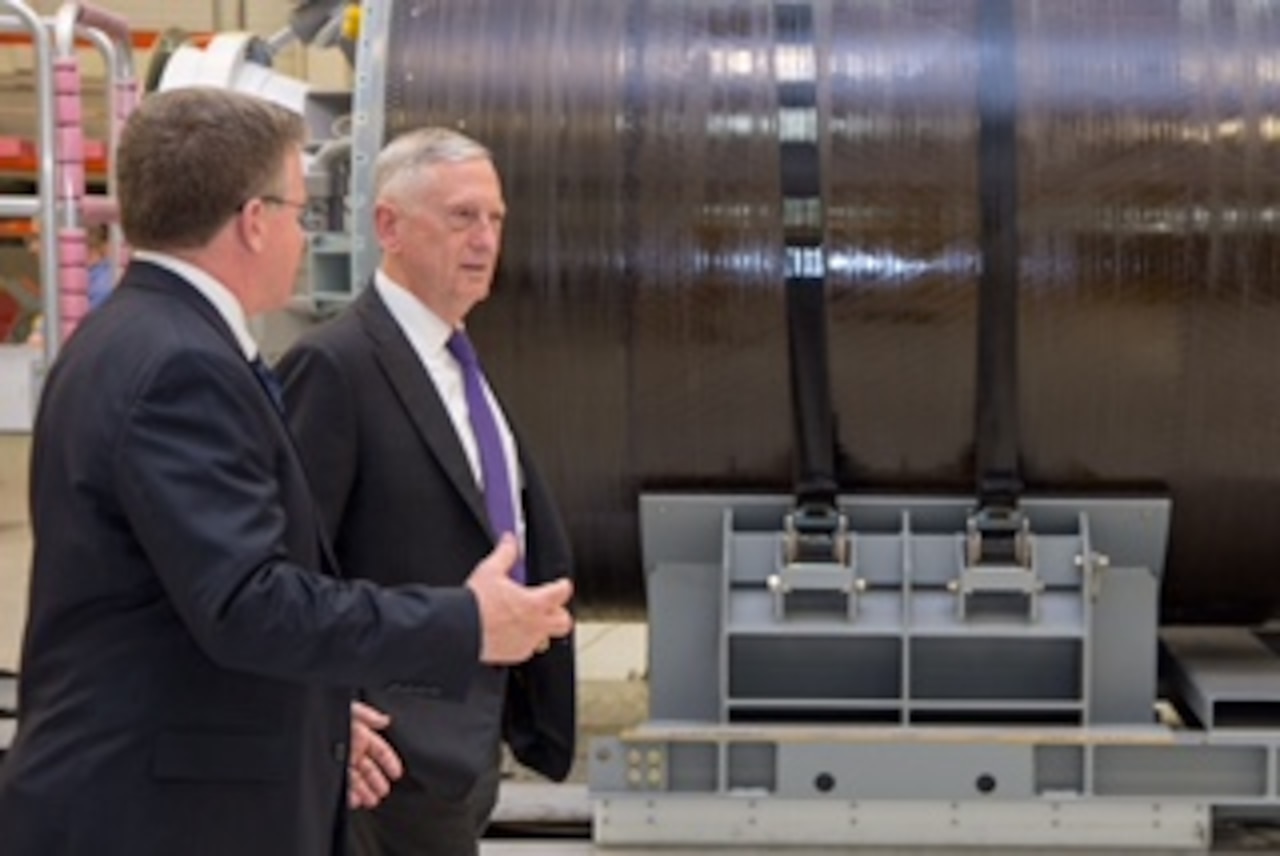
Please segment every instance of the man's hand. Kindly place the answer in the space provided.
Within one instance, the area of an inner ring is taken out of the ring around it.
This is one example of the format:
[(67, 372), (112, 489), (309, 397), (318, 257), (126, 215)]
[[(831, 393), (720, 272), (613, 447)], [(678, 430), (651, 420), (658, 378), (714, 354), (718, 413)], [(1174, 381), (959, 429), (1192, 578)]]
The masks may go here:
[(503, 536), (496, 548), (472, 572), (466, 583), (475, 596), (479, 607), (482, 634), (481, 661), (490, 664), (511, 664), (523, 662), (536, 652), (545, 651), (551, 639), (568, 636), (574, 622), (567, 608), (573, 589), (571, 581), (563, 579), (535, 586), (526, 586), (513, 581), (509, 575), (518, 555), (518, 548), (514, 537), (508, 534)]
[(351, 731), (348, 791), (350, 809), (374, 808), (389, 792), (392, 782), (400, 778), (403, 773), (402, 762), (390, 744), (378, 733), (390, 723), (390, 717), (374, 708), (361, 702), (353, 701), (351, 705)]

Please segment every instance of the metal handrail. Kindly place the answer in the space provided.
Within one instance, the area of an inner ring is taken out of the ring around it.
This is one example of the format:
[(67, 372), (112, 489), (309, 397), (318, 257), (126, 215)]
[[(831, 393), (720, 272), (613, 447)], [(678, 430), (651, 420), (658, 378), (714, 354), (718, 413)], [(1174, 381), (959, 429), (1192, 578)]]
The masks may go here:
[(56, 204), (56, 165), (53, 155), (54, 137), (53, 52), (52, 36), (42, 18), (21, 0), (0, 0), (0, 9), (12, 13), (0, 17), (0, 32), (25, 32), (30, 36), (35, 54), (35, 66), (37, 109), (37, 134), (39, 150), (37, 199), (42, 253), (39, 261), (41, 280), (45, 331), (43, 348), (46, 367), (51, 365), (58, 349), (60, 321), (57, 290), (59, 260), (56, 254), (57, 209)]
[[(105, 209), (105, 219), (111, 220), (114, 197), (115, 146), (125, 114), (132, 108), (136, 93), (136, 84), (132, 75), (131, 33), (124, 19), (99, 7), (70, 0), (62, 4), (52, 21), (55, 44), (55, 63), (58, 74), (58, 97), (81, 97), (78, 55), (76, 49), (76, 37), (84, 35), (102, 51), (108, 72), (108, 185), (105, 199), (88, 197), (84, 174), (82, 122), (70, 123), (60, 131), (55, 143), (64, 178), (59, 190), (62, 201), (61, 217), (66, 231), (60, 238), (70, 249), (86, 239), (82, 226), (91, 209)], [(122, 248), (119, 231), (116, 227), (112, 232), (110, 263), (113, 275), (118, 272)], [(82, 264), (72, 267), (72, 273), (87, 279), (86, 267)], [(69, 287), (65, 279), (60, 285), (64, 291)], [(73, 72), (66, 79), (61, 76), (67, 72)], [(59, 335), (71, 333), (68, 327)]]
[[(111, 219), (116, 200), (116, 148), (123, 123), (137, 99), (130, 30), (123, 18), (89, 4), (65, 3), (52, 19), (42, 18), (22, 0), (0, 0), (0, 27), (0, 32), (25, 33), (30, 37), (35, 55), (37, 112), (38, 190), (33, 196), (0, 195), (0, 215), (37, 217), (39, 222), (41, 294), (44, 320), (43, 343), (44, 366), (51, 365), (62, 344), (62, 321), (59, 297), (60, 269), (59, 218), (66, 229), (79, 229), (86, 209), (95, 208), (97, 217)], [(107, 193), (103, 196), (86, 197), (84, 188), (58, 188), (59, 142), (56, 129), (55, 61), (75, 56), (77, 37), (85, 38), (102, 53), (107, 71), (108, 126)], [(113, 227), (109, 256), (114, 275), (118, 273), (124, 249), (118, 228)]]
[[(83, 4), (68, 4), (62, 8), (76, 7), (80, 15), (76, 33), (90, 40), (102, 54), (108, 71), (107, 92), (108, 103), (107, 164), (106, 194), (103, 202), (112, 208), (116, 206), (117, 176), (117, 147), (124, 123), (139, 98), (139, 86), (133, 59), (131, 32), (124, 21), (99, 9)], [(111, 230), (108, 256), (113, 279), (118, 277), (124, 258), (124, 244), (118, 224), (114, 222)], [(93, 203), (94, 197), (86, 197), (86, 203)]]

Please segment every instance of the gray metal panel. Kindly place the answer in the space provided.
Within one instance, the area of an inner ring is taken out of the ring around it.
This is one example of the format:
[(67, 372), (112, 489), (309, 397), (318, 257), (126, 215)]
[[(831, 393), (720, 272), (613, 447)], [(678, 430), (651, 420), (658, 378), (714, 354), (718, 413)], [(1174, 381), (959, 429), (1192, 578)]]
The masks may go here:
[(709, 563), (719, 566), (722, 558), (721, 526), (726, 510), (733, 509), (736, 524), (741, 529), (755, 524), (762, 531), (781, 532), (784, 514), (790, 507), (791, 499), (781, 496), (642, 494), (639, 501), (642, 557), (646, 568), (662, 563)]
[(1225, 746), (1188, 745), (1184, 746), (1099, 746), (1094, 749), (1094, 794), (1098, 796), (1131, 797), (1162, 797), (1179, 796), (1207, 800), (1260, 797), (1267, 793), (1268, 749), (1252, 745)]
[(717, 772), (718, 746), (713, 743), (678, 743), (670, 745), (667, 755), (667, 786), (670, 792), (714, 792), (718, 790)]
[(1070, 794), (1079, 795), (1085, 793), (1085, 752), (1082, 746), (1059, 746), (1050, 745), (1036, 747), (1034, 755), (1035, 761), (1035, 778), (1037, 792), (1041, 794)]
[(1123, 499), (1088, 498), (1031, 498), (1024, 499), (1021, 507), (1031, 521), (1032, 531), (1039, 533), (1051, 530), (1076, 532), (1080, 513), (1087, 515), (1094, 548), (1105, 552), (1113, 565), (1148, 567), (1158, 575), (1164, 571), (1172, 504), (1169, 499), (1154, 497)]
[(687, 720), (718, 721), (720, 714), (718, 691), (718, 667), (721, 569), (718, 564), (679, 564), (657, 564), (650, 569), (647, 579), (651, 631), (649, 635), (650, 717), (656, 720)]
[(1092, 625), (1089, 636), (1090, 665), (1087, 693), (1090, 723), (1103, 725), (1129, 723), (1154, 722), (1155, 716), (1153, 705), (1156, 694), (1159, 582), (1154, 572), (1146, 568), (1114, 567), (1104, 570), (1099, 595), (1092, 608)]
[(958, 558), (963, 542), (963, 520), (960, 524), (960, 528), (945, 534), (930, 534), (919, 529), (917, 517), (913, 513), (910, 519), (912, 535), (909, 541), (909, 549), (911, 556), (911, 582), (914, 586), (944, 589), (948, 583), (955, 579), (960, 570)]
[(729, 638), (729, 701), (791, 702), (790, 709), (803, 710), (805, 701), (878, 700), (883, 704), (896, 708), (900, 696), (901, 648), (896, 638), (866, 638), (783, 635), (756, 636), (736, 635)]
[(949, 593), (913, 591), (911, 602), (912, 634), (934, 636), (981, 636), (995, 639), (1032, 638), (1065, 639), (1081, 640), (1084, 634), (1080, 592), (1049, 592), (1041, 596), (1041, 618), (1037, 621), (1028, 621), (1024, 616), (1002, 615), (975, 615), (965, 620), (957, 616), (955, 595)]
[(994, 800), (1022, 799), (1033, 797), (1033, 748), (1027, 745), (901, 744), (871, 744), (837, 745), (817, 743), (798, 743), (778, 746), (778, 795), (782, 797), (807, 798), (836, 797), (865, 800), (967, 800), (988, 797)]
[(903, 547), (903, 540), (900, 534), (889, 535), (859, 532), (854, 542), (856, 566), (858, 575), (873, 587), (896, 587), (902, 585), (904, 564)]
[(912, 642), (912, 672), (910, 694), (914, 705), (922, 701), (961, 700), (999, 702), (1001, 710), (1034, 709), (1034, 702), (1060, 702), (1077, 711), (1081, 709), (1081, 646), (1079, 640), (1054, 638), (1005, 636), (1001, 638), (975, 634), (957, 635), (928, 639), (916, 637)]
[(1248, 711), (1256, 726), (1266, 719), (1273, 728), (1280, 720), (1280, 659), (1273, 648), (1251, 629), (1226, 627), (1171, 627), (1163, 629), (1161, 636), (1173, 666), (1173, 676), (1188, 704), (1206, 727), (1223, 726), (1225, 711), (1229, 724), (1236, 724), (1232, 711)]
[(862, 636), (891, 635), (896, 638), (902, 631), (903, 598), (897, 590), (868, 592), (860, 597), (858, 614), (852, 621), (834, 614), (834, 609), (808, 614), (801, 612), (789, 613), (784, 620), (779, 620), (773, 615), (771, 594), (761, 586), (755, 589), (736, 589), (730, 592), (728, 632), (732, 634), (750, 633), (762, 635), (801, 635)]
[(1081, 575), (1075, 560), (1082, 550), (1079, 535), (1073, 534), (1068, 536), (1056, 535), (1033, 535), (1032, 540), (1035, 558), (1035, 569), (1041, 580), (1051, 587), (1079, 587)]
[(589, 786), (592, 793), (620, 793), (625, 791), (628, 787), (626, 756), (628, 750), (626, 744), (620, 739), (612, 737), (592, 738), (590, 745)]
[(732, 536), (729, 569), (732, 584), (763, 585), (768, 577), (777, 571), (782, 540), (780, 531), (771, 533), (736, 533)]
[(732, 743), (727, 748), (727, 766), (726, 789), (730, 791), (741, 790), (751, 790), (772, 791), (776, 789), (777, 765), (777, 748), (773, 743)]
[(1207, 806), (1192, 801), (1151, 803), (1135, 801), (1000, 801), (958, 802), (806, 800), (734, 796), (724, 797), (685, 796), (661, 800), (627, 797), (604, 798), (595, 804), (594, 829), (596, 842), (607, 845), (647, 844), (692, 846), (731, 845), (737, 854), (746, 845), (794, 846), (839, 848), (836, 853), (869, 846), (975, 848), (964, 852), (987, 853), (998, 847), (1035, 847), (1037, 855), (1048, 856), (1044, 848), (1106, 848), (1104, 854), (1201, 849), (1209, 844), (1211, 823)]

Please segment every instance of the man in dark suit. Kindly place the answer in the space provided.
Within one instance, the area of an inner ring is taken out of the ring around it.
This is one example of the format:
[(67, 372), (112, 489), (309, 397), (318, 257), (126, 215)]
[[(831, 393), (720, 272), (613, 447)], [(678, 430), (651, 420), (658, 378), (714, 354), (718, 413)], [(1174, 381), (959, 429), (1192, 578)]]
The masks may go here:
[[(374, 226), (384, 256), (372, 282), (340, 317), (302, 338), (280, 363), (291, 425), (341, 563), (382, 583), (456, 584), (504, 531), (513, 531), (522, 542), (523, 571), (530, 584), (568, 576), (571, 568), (567, 538), (545, 483), (477, 367), (473, 350), (460, 351), (468, 312), (487, 297), (496, 266), (506, 210), (499, 178), (487, 149), (467, 137), (442, 128), (405, 133), (387, 145), (375, 164)], [(375, 810), (353, 814), (351, 828), (359, 856), (460, 856), (477, 853), (477, 841), (496, 801), (503, 738), (522, 763), (555, 780), (564, 779), (572, 763), (575, 737), (573, 648), (566, 637), (522, 665), (508, 669), (478, 665), (465, 701), (388, 694), (374, 680), (362, 682), (367, 700), (393, 717), (387, 735), (405, 762), (405, 777)]]
[[(347, 687), (371, 683), (414, 698), (462, 698), (474, 693), (475, 662), (520, 663), (551, 637), (569, 633), (568, 582), (535, 589), (515, 584), (506, 575), (517, 556), (513, 540), (483, 559), (462, 587), (438, 591), (416, 583), (390, 589), (338, 577), (306, 479), (245, 318), (283, 304), (290, 294), (305, 236), (296, 216), (305, 203), (299, 118), (256, 99), (219, 90), (192, 89), (150, 96), (129, 119), (117, 161), (122, 225), (136, 253), (112, 300), (81, 325), (51, 370), (36, 420), (32, 456), (31, 512), (35, 546), (28, 620), (21, 664), (18, 733), (0, 769), (0, 851), (7, 856), (313, 856), (343, 852), (349, 768), (366, 785), (392, 762), (367, 754), (377, 715), (365, 710), (353, 733)], [(351, 791), (350, 798), (365, 803), (379, 793)], [(426, 565), (454, 557), (420, 555)]]

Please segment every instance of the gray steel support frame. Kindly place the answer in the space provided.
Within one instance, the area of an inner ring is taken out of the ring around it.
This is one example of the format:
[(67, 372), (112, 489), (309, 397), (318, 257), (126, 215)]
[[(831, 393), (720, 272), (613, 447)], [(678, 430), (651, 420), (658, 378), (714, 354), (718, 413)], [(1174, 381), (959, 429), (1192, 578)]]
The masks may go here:
[[(1134, 849), (1203, 849), (1211, 844), (1213, 820), (1219, 813), (1273, 815), (1280, 804), (1280, 725), (1244, 730), (1168, 724), (1156, 721), (1157, 603), (1171, 508), (1167, 499), (1029, 499), (1023, 504), (1035, 541), (1037, 575), (1044, 585), (1042, 614), (958, 615), (953, 606), (969, 499), (842, 497), (839, 509), (850, 517), (860, 577), (869, 583), (857, 615), (775, 615), (765, 582), (776, 566), (776, 546), (790, 497), (650, 495), (641, 498), (642, 539), (649, 599), (651, 719), (632, 732), (592, 743), (590, 778), (596, 842), (608, 846), (705, 846), (709, 845), (1099, 847)], [(1280, 660), (1266, 644), (1197, 633), (1172, 635), (1170, 649), (1191, 698), (1211, 713), (1228, 703), (1270, 715), (1280, 682)], [(1214, 665), (1213, 652), (1225, 646), (1254, 652), (1243, 676), (1261, 688), (1249, 693), (1238, 669)]]
[(979, 714), (999, 706), (1001, 713), (1066, 717), (1093, 724), (1149, 723), (1155, 694), (1158, 571), (1163, 565), (1170, 504), (1164, 500), (1027, 500), (1024, 509), (1036, 534), (1045, 591), (1043, 620), (962, 619), (955, 614), (956, 593), (947, 588), (961, 569), (959, 546), (969, 508), (968, 500), (854, 496), (840, 501), (854, 531), (860, 577), (867, 582), (858, 615), (845, 622), (819, 616), (806, 621), (779, 621), (770, 612), (767, 586), (789, 497), (648, 495), (641, 498), (641, 527), (650, 623), (650, 696), (653, 721), (730, 722), (736, 705), (765, 718), (769, 709), (823, 711), (904, 724), (952, 712)]
[(906, 845), (1093, 846), (1127, 850), (1209, 847), (1216, 811), (1267, 816), (1280, 802), (1276, 781), (1280, 733), (1212, 734), (1164, 727), (1099, 729), (896, 728), (672, 725), (647, 725), (623, 736), (593, 743), (591, 779), (597, 843), (612, 845), (649, 844)]

